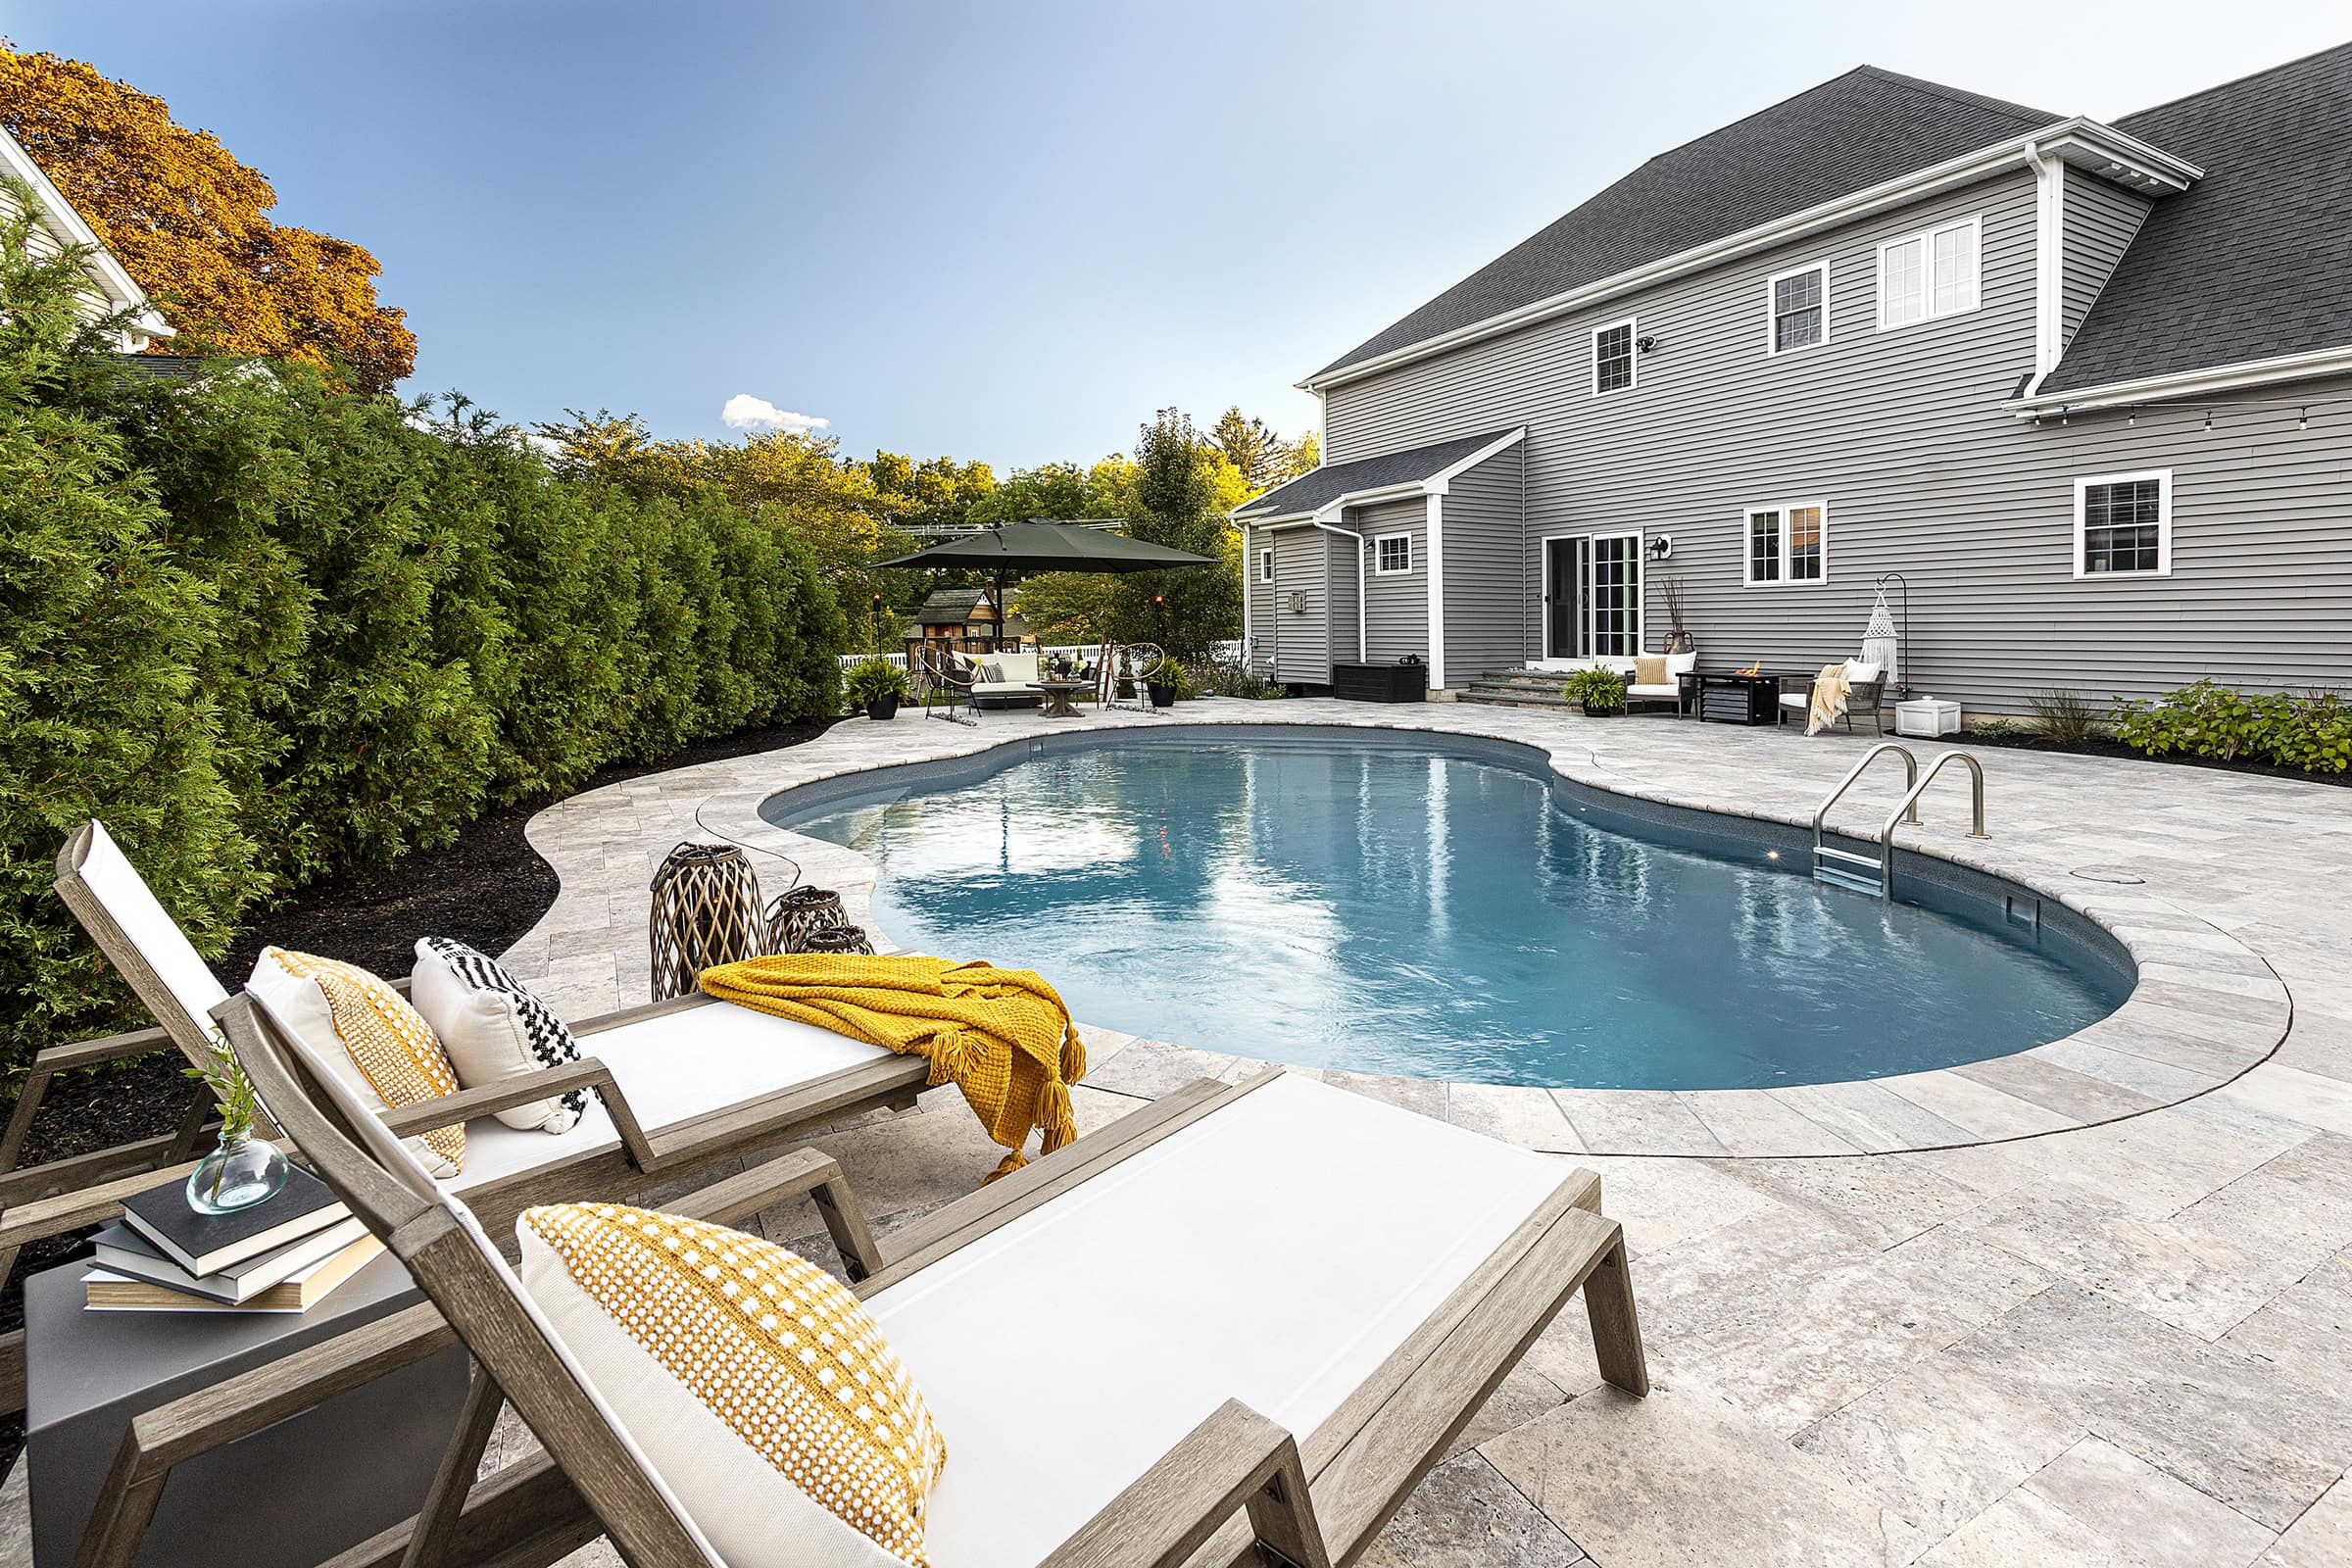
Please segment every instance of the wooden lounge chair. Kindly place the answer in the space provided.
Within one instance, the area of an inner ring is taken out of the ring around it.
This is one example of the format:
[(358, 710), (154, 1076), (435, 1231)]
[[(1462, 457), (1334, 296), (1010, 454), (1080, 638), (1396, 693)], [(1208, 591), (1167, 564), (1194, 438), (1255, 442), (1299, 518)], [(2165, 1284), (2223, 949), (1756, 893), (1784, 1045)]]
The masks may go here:
[[(1278, 1069), (1239, 1086), (1196, 1083), (895, 1233), (887, 1262), (872, 1248), (831, 1159), (810, 1151), (745, 1173), (674, 1206), (704, 1219), (733, 1224), (792, 1194), (826, 1194), (857, 1290), (922, 1390), (951, 1448), (924, 1529), (940, 1568), (1214, 1564), (1276, 1560), (1310, 1568), (1353, 1562), (1570, 1297), (1583, 1290), (1602, 1375), (1637, 1396), (1648, 1388), (1620, 1227), (1599, 1215), (1597, 1176)], [(249, 994), (220, 1009), (231, 1042), (318, 1171), (405, 1263), (441, 1317), (422, 1307), (143, 1416), (124, 1441), (80, 1568), (126, 1564), (172, 1466), (336, 1391), (463, 1340), (476, 1363), (474, 1390), (422, 1513), (338, 1559), (338, 1568), (451, 1562), (548, 1563), (603, 1533), (636, 1568), (686, 1568), (717, 1562), (675, 1494), (633, 1443), (464, 1203), (435, 1186), (401, 1144)], [(474, 1484), (478, 1458), (502, 1399), (513, 1402), (546, 1451)], [(1006, 1354), (1004, 1325), (1023, 1314), (1052, 1325), (1036, 1354)]]
[[(558, 1198), (623, 1197), (721, 1158), (752, 1153), (791, 1134), (877, 1107), (909, 1107), (926, 1081), (928, 1061), (697, 995), (569, 1023), (586, 1059), (420, 1102), (385, 1116), (385, 1124), (406, 1135), (462, 1120), (466, 1128), (465, 1170), (450, 1183), (487, 1222), (504, 1226), (524, 1206)], [(56, 890), (176, 1045), (196, 1063), (204, 1061), (213, 1011), (229, 995), (101, 825), (92, 821), (76, 832), (58, 858)], [(583, 1087), (598, 1090), (576, 1127), (562, 1135), (506, 1127), (492, 1112)], [(115, 1201), (142, 1184), (129, 1177)], [(88, 1224), (112, 1217), (103, 1203)]]

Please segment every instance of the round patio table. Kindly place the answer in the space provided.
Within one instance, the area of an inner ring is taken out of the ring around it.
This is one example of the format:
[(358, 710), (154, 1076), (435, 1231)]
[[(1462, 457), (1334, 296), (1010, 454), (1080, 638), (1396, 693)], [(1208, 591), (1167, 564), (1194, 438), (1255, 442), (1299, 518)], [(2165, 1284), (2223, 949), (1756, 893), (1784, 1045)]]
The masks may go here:
[(1090, 687), (1094, 683), (1083, 680), (1056, 679), (1040, 679), (1036, 684), (1047, 694), (1048, 702), (1041, 714), (1046, 717), (1067, 717), (1082, 716), (1069, 700), (1072, 695)]

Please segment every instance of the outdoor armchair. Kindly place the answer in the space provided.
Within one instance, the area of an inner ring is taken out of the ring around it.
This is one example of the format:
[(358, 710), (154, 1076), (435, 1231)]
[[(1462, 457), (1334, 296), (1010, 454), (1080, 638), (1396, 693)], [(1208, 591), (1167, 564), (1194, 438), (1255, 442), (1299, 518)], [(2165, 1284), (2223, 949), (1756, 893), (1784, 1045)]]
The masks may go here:
[[(843, 1247), (860, 1298), (919, 1385), (951, 1447), (924, 1521), (931, 1560), (957, 1568), (1240, 1562), (1257, 1543), (1294, 1564), (1352, 1563), (1561, 1307), (1583, 1290), (1602, 1376), (1635, 1396), (1648, 1389), (1621, 1229), (1598, 1213), (1599, 1179), (1533, 1153), (1277, 1069), (1240, 1086), (1194, 1084), (895, 1233), (886, 1261), (864, 1241)], [(344, 1567), (439, 1562), (549, 1563), (601, 1532), (638, 1568), (696, 1568), (715, 1561), (667, 1480), (647, 1462), (480, 1226), (250, 995), (220, 1009), (232, 1043), (319, 1173), (403, 1261), (440, 1314), (387, 1320), (235, 1385), (193, 1396), (133, 1426), (83, 1557), (84, 1568), (126, 1563), (172, 1463), (287, 1412), (304, 1381), (328, 1392), (462, 1340), (476, 1361), (476, 1389), (422, 1514), (339, 1560)], [(831, 1161), (811, 1152), (745, 1173), (679, 1207), (735, 1223), (785, 1196), (817, 1190), (855, 1213)], [(472, 1483), (500, 1400), (512, 1401), (546, 1452)], [(1032, 1302), (1054, 1323), (1040, 1356), (1004, 1354), (1004, 1302)]]
[[(1853, 715), (1860, 712), (1870, 714), (1879, 733), (1886, 733), (1885, 703), (1886, 667), (1881, 663), (1850, 658), (1844, 662), (1848, 682), (1847, 708), (1841, 717), (1850, 733), (1854, 728)], [(1792, 712), (1800, 722), (1808, 716), (1816, 675), (1782, 677), (1778, 717), (1782, 723), (1788, 722)]]

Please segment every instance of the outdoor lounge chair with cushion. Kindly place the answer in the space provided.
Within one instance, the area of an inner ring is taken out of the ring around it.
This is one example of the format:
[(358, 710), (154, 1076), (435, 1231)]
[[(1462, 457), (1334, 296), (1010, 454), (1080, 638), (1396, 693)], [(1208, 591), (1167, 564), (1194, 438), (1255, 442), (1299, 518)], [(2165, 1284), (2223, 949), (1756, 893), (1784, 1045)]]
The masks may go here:
[[(696, 995), (568, 1023), (588, 1056), (579, 1062), (533, 1071), (402, 1108), (384, 1120), (404, 1135), (464, 1121), (467, 1151), (463, 1172), (450, 1180), (487, 1223), (504, 1224), (522, 1207), (557, 1198), (619, 1197), (723, 1157), (743, 1155), (804, 1129), (877, 1108), (909, 1106), (927, 1079), (928, 1062), (830, 1032)], [(212, 1010), (229, 995), (100, 823), (79, 829), (58, 857), (56, 889), (111, 961), (191, 1062), (204, 1063)], [(577, 1124), (562, 1135), (507, 1127), (493, 1112), (583, 1087), (598, 1089)]]
[[(1638, 671), (1630, 667), (1624, 671), (1627, 675), (1626, 699), (1628, 706), (1669, 704), (1681, 712), (1685, 700), (1683, 677), (1696, 669), (1697, 653), (1693, 651), (1662, 655), (1665, 662), (1665, 680), (1655, 683), (1641, 683), (1634, 677)], [(1617, 660), (1616, 664), (1631, 666), (1633, 662)]]
[(967, 689), (967, 699), (975, 709), (1040, 705), (1046, 696), (1037, 684), (1040, 677), (1038, 653), (996, 652), (962, 655), (970, 669), (970, 683)]
[[(859, 1296), (923, 1395), (950, 1449), (923, 1522), (929, 1558), (941, 1568), (1238, 1563), (1257, 1541), (1293, 1564), (1352, 1563), (1570, 1297), (1583, 1290), (1601, 1375), (1636, 1396), (1648, 1387), (1620, 1227), (1598, 1214), (1598, 1177), (1533, 1153), (1277, 1069), (1240, 1086), (1195, 1083), (895, 1233), (886, 1264), (867, 1242), (843, 1249)], [(675, 1488), (650, 1461), (464, 1204), (430, 1182), (406, 1149), (249, 993), (219, 1012), (258, 1087), (327, 1181), (405, 1263), (446, 1323), (419, 1308), (150, 1413), (125, 1438), (82, 1568), (126, 1564), (172, 1466), (317, 1398), (463, 1340), (477, 1362), (474, 1390), (423, 1514), (336, 1560), (341, 1567), (494, 1560), (513, 1568), (553, 1561), (602, 1532), (637, 1568), (694, 1568), (717, 1562)], [(835, 1164), (812, 1152), (746, 1172), (676, 1208), (723, 1225), (813, 1189), (852, 1208)], [(513, 1402), (547, 1450), (472, 1484), (501, 1398)]]
[[(1880, 734), (1886, 732), (1884, 705), (1885, 666), (1879, 663), (1850, 658), (1844, 662), (1848, 683), (1847, 709), (1841, 717), (1850, 733), (1853, 729), (1853, 714), (1858, 711), (1871, 715)], [(1785, 725), (1792, 714), (1801, 722), (1808, 717), (1815, 675), (1782, 677), (1778, 717)]]

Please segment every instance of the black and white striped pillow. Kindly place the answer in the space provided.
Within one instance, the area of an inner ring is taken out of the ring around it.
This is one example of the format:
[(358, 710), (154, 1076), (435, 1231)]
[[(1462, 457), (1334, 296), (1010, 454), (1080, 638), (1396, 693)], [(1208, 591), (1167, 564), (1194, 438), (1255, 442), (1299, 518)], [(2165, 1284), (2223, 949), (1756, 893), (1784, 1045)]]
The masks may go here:
[[(564, 1065), (581, 1059), (577, 1043), (564, 1021), (495, 960), (463, 941), (428, 936), (416, 942), (416, 963), (412, 979), (412, 1001), (443, 1043), (462, 1087), (471, 1088), (508, 1079), (534, 1069)], [(586, 1109), (586, 1092), (576, 1090), (495, 1113), (509, 1127), (561, 1134), (569, 1131)]]

